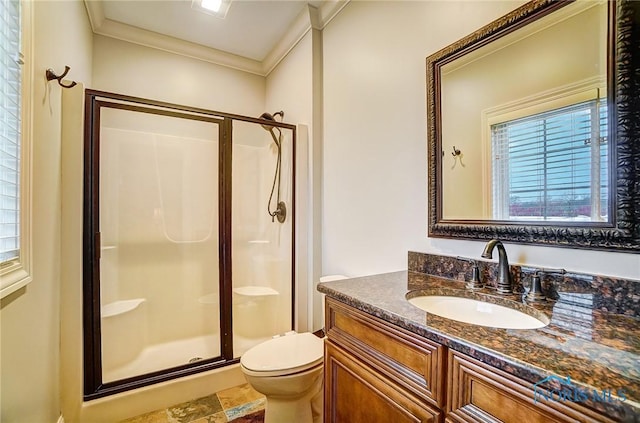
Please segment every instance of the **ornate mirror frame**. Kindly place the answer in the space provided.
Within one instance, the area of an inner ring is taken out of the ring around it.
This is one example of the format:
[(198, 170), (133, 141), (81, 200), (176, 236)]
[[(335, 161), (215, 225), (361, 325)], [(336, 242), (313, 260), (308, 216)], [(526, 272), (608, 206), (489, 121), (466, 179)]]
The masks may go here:
[(457, 42), (427, 57), (427, 125), (428, 147), (428, 237), (483, 240), (494, 238), (519, 243), (590, 249), (613, 250), (636, 253), (640, 253), (640, 4), (627, 0), (609, 1), (608, 14), (609, 35), (608, 46), (608, 83), (610, 119), (610, 139), (615, 141), (612, 145), (609, 177), (613, 207), (611, 222), (531, 222), (515, 223), (508, 221), (470, 220), (447, 220), (442, 217), (442, 164), (440, 98), (440, 72), (443, 65), (565, 5), (567, 1), (535, 0), (528, 3)]

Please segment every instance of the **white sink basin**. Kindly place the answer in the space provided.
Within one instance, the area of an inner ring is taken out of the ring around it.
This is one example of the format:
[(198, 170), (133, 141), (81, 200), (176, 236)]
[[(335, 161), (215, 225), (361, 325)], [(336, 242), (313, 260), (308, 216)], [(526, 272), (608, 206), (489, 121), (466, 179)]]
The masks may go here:
[(535, 329), (544, 327), (548, 325), (549, 320), (543, 317), (545, 321), (514, 309), (495, 304), (462, 297), (446, 296), (429, 295), (425, 296), (418, 296), (407, 300), (415, 306), (430, 313), (449, 319), (471, 324), (496, 328), (515, 329)]

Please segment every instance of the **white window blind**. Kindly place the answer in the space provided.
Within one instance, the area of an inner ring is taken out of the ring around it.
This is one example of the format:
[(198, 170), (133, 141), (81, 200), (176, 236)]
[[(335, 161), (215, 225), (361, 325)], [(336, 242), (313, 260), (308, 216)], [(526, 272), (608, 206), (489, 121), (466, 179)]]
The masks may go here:
[(545, 220), (606, 220), (608, 197), (607, 188), (608, 174), (607, 121), (606, 100), (597, 99), (498, 124), (491, 126), (493, 161), (493, 203), (494, 217), (500, 219)]
[(20, 240), (20, 140), (21, 132), (20, 115), (21, 71), (20, 66), (22, 62), (20, 51), (21, 34), (20, 25), (20, 2), (13, 0), (3, 0), (0, 4), (0, 93), (1, 97), (0, 104), (0, 264), (12, 261), (19, 258)]

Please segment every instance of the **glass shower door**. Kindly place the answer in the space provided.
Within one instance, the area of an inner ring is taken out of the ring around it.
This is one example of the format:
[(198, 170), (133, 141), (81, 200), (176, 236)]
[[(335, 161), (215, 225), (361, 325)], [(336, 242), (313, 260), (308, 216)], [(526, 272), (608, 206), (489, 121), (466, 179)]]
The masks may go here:
[(100, 297), (102, 382), (106, 383), (138, 376), (201, 361), (221, 359), (219, 235), (219, 203), (218, 199), (220, 140), (222, 120), (117, 103), (102, 103), (100, 112), (99, 159)]

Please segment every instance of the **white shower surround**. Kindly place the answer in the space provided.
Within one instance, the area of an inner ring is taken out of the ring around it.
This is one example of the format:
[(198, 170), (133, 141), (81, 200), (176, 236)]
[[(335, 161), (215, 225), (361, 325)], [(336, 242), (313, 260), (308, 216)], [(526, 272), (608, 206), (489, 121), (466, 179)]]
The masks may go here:
[[(102, 128), (102, 147), (105, 151), (101, 172), (101, 217), (104, 221), (101, 277), (102, 307), (136, 298), (143, 298), (141, 305), (120, 315), (103, 318), (103, 381), (108, 382), (186, 364), (193, 358), (212, 358), (220, 355), (217, 249), (217, 216), (215, 231), (206, 228), (207, 214), (200, 212), (200, 222), (188, 222), (189, 233), (181, 236), (175, 226), (185, 217), (174, 211), (173, 220), (167, 219), (172, 193), (175, 198), (193, 181), (198, 180), (196, 204), (185, 204), (194, 213), (208, 206), (217, 213), (217, 204), (209, 205), (200, 200), (207, 194), (217, 199), (217, 142), (185, 137), (181, 140), (172, 136), (128, 130)], [(257, 125), (241, 122), (234, 127), (234, 137), (241, 140), (233, 144), (233, 247), (233, 269), (234, 291), (234, 351), (236, 358), (253, 345), (291, 329), (291, 313), (287, 313), (281, 318), (275, 318), (275, 310), (291, 310), (291, 215), (284, 224), (272, 223), (266, 209), (277, 156), (270, 135)], [(291, 212), (290, 138), (284, 140), (281, 195)], [(203, 141), (216, 147), (211, 169), (197, 163), (208, 150)], [(145, 188), (128, 192), (119, 186), (134, 175)], [(143, 209), (153, 210), (152, 216), (132, 216), (128, 209), (132, 205), (146, 204)], [(191, 165), (187, 171), (171, 164), (179, 153)], [(175, 149), (178, 142), (200, 146), (190, 154)], [(265, 295), (246, 295), (246, 287), (263, 287)], [(133, 248), (127, 245), (142, 240), (149, 245), (144, 248)], [(216, 176), (198, 178), (197, 167)], [(183, 182), (173, 187), (174, 193), (167, 192), (167, 185), (177, 180)], [(116, 220), (106, 215), (119, 207)], [(117, 184), (106, 186), (107, 177), (115, 178)], [(248, 136), (253, 140), (250, 144), (241, 141)], [(202, 181), (212, 181), (210, 188)], [(206, 259), (215, 253), (216, 260)], [(147, 152), (147, 160), (140, 160)], [(170, 150), (162, 152), (163, 145)]]

